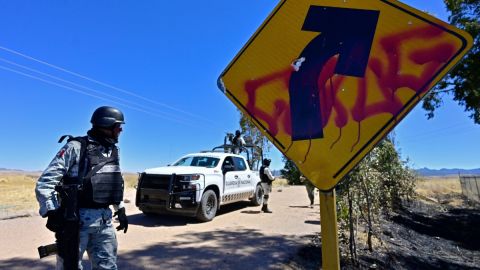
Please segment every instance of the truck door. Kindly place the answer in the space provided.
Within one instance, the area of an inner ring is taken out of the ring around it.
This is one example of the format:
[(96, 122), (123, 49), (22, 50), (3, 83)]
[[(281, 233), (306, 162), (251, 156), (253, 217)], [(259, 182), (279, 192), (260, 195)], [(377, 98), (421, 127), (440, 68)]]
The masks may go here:
[(239, 183), (237, 192), (239, 193), (243, 193), (252, 189), (253, 181), (253, 177), (252, 173), (248, 168), (244, 158), (237, 157), (233, 157), (236, 173), (238, 176), (240, 183)]
[(229, 156), (224, 159), (222, 166), (222, 170), (224, 177), (223, 176), (224, 183), (223, 196), (222, 201), (227, 202), (233, 200), (233, 194), (236, 189), (237, 189), (240, 182), (239, 180), (239, 176), (235, 168), (234, 162), (232, 156)]

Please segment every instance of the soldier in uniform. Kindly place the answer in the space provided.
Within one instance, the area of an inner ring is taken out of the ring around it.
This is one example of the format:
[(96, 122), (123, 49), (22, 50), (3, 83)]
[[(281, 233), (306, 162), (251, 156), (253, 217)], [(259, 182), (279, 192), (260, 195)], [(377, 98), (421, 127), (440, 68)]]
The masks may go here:
[[(120, 224), (116, 229), (126, 232), (128, 228), (128, 221), (123, 203), (123, 196), (124, 184), (119, 165), (117, 141), (124, 123), (124, 117), (121, 111), (112, 107), (105, 106), (97, 108), (91, 118), (92, 128), (87, 132), (87, 136), (74, 138), (70, 140), (63, 146), (37, 181), (35, 192), (40, 207), (39, 212), (42, 217), (48, 217), (47, 228), (56, 232), (56, 236), (63, 216), (59, 209), (60, 203), (55, 187), (69, 181), (79, 181), (81, 187), (77, 196), (79, 223), (79, 257), (78, 268), (82, 270), (81, 261), (83, 255), (86, 250), (93, 269), (117, 269), (116, 261), (117, 257), (117, 241), (112, 222), (112, 212), (109, 205), (112, 205)], [(57, 257), (57, 269), (64, 269), (62, 255)], [(59, 242), (59, 237), (57, 237), (57, 247)]]
[(272, 189), (272, 183), (275, 179), (275, 178), (272, 174), (269, 167), (272, 160), (268, 159), (263, 159), (262, 165), (260, 168), (260, 174), (261, 184), (264, 191), (264, 197), (262, 209), (260, 210), (266, 213), (272, 213), (272, 212), (268, 207), (269, 194), (271, 193)]
[(235, 135), (232, 140), (232, 144), (237, 147), (234, 148), (234, 154), (238, 154), (242, 152), (242, 147), (246, 144), (244, 139), (241, 135), (241, 134), (240, 130), (236, 130)]

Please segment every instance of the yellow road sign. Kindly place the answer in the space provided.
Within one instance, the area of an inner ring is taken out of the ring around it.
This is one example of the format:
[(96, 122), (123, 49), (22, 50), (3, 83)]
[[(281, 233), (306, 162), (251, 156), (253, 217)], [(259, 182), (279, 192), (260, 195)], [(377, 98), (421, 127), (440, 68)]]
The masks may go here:
[(321, 190), (330, 190), (379, 142), (464, 55), (472, 47), (472, 39), (468, 34), (446, 23), (397, 1), (383, 0), (282, 0), (220, 76), (218, 83), (220, 88), (235, 105), (252, 118), (259, 129), (273, 142), (276, 147), (296, 164), (302, 172)]

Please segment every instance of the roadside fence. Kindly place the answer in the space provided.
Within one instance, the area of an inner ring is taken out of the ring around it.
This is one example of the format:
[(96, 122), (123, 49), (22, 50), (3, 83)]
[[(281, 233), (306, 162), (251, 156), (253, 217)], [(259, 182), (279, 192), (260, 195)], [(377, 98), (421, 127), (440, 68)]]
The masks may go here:
[(480, 176), (459, 176), (460, 178), (460, 182), (462, 190), (462, 194), (472, 201), (480, 202)]

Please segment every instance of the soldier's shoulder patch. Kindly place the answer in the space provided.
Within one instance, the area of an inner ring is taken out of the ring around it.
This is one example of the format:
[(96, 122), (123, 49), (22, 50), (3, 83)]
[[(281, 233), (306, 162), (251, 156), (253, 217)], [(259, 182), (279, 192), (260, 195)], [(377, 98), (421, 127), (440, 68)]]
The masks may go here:
[(57, 154), (57, 157), (62, 158), (63, 158), (63, 157), (65, 153), (65, 149), (61, 149)]

